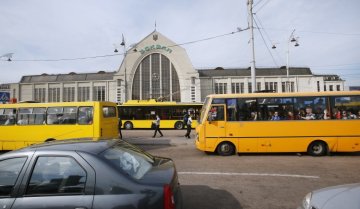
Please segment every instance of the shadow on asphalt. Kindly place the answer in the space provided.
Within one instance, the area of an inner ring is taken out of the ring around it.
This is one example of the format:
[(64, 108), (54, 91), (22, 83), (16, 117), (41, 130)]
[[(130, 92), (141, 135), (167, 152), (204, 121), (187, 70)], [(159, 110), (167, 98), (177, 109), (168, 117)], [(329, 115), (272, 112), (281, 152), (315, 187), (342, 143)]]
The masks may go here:
[[(311, 156), (306, 153), (296, 153), (293, 152), (289, 153), (237, 153), (236, 155), (241, 157), (242, 156), (252, 156), (256, 157), (273, 156), (286, 156), (303, 157), (301, 156), (314, 157), (312, 156)], [(356, 156), (360, 157), (360, 152), (333, 152), (328, 155), (318, 157), (335, 157), (339, 156), (343, 157), (350, 156)], [(209, 156), (217, 156), (222, 157), (224, 156), (219, 156), (217, 153), (213, 152), (206, 152), (205, 154)]]
[(153, 150), (166, 148), (172, 145), (135, 145), (146, 151), (147, 151)]
[(169, 139), (158, 139), (160, 138), (152, 139), (131, 139), (128, 138), (123, 140), (126, 141), (129, 143), (139, 147), (144, 150), (146, 151), (160, 149), (169, 147), (174, 145), (171, 144), (171, 140)]
[(293, 153), (239, 153), (238, 156), (260, 156), (258, 157), (267, 156), (295, 156), (302, 157), (300, 156), (315, 157), (329, 157), (334, 156), (332, 157), (341, 156), (360, 156), (360, 152), (333, 152), (327, 155), (323, 156), (312, 156), (306, 153), (295, 153), (291, 152)]
[(235, 197), (232, 194), (225, 190), (217, 189), (210, 188), (209, 186), (199, 185), (182, 185), (181, 187), (183, 198), (183, 209), (196, 209), (194, 208), (201, 209), (242, 209), (242, 207)]

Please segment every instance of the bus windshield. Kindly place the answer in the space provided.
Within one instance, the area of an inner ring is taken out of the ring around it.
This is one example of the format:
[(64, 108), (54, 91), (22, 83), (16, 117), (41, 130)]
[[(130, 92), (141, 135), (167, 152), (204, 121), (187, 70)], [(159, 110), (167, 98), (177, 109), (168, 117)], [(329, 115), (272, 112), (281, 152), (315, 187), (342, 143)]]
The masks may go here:
[(199, 120), (199, 124), (201, 124), (204, 120), (205, 115), (206, 111), (206, 109), (210, 100), (210, 98), (208, 97), (206, 97), (204, 102), (204, 106), (203, 104), (200, 114)]

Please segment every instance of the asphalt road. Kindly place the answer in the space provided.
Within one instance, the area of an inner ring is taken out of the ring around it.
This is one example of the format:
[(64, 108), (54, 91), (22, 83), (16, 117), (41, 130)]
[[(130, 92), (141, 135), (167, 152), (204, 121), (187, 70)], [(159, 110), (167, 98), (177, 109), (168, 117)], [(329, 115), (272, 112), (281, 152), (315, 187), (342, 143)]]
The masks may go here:
[(313, 190), (329, 186), (360, 182), (360, 153), (347, 154), (342, 153), (324, 157), (314, 157), (294, 153), (286, 154), (244, 154), (225, 157), (214, 155), (209, 155), (197, 150), (194, 145), (194, 136), (189, 140), (184, 138), (185, 130), (163, 130), (164, 137), (152, 138), (153, 130), (125, 130), (123, 134), (124, 139), (139, 146), (153, 154), (172, 158), (176, 164), (183, 193), (184, 209), (283, 209), (297, 208), (306, 194)]

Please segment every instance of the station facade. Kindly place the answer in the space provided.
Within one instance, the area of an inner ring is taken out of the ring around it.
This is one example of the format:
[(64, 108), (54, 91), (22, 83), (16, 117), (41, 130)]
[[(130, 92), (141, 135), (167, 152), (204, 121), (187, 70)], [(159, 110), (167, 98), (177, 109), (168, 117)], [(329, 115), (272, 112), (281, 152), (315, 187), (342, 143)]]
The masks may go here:
[[(19, 83), (7, 84), (6, 86), (11, 98), (15, 98), (18, 101), (59, 102), (82, 101), (110, 101), (120, 103), (130, 100), (140, 100), (155, 99), (163, 101), (190, 102), (202, 102), (206, 95), (211, 94), (238, 93), (251, 93), (251, 81), (250, 68), (237, 68), (225, 69), (221, 67), (210, 69), (195, 69), (192, 65), (191, 61), (187, 54), (186, 50), (157, 31), (154, 31), (138, 43), (127, 48), (122, 62), (118, 70), (114, 72), (108, 72), (102, 71), (90, 73), (48, 74), (44, 73), (40, 75), (26, 75), (22, 77)], [(343, 91), (345, 82), (337, 75), (314, 75), (309, 68), (290, 67), (288, 73), (285, 67), (278, 68), (256, 68), (257, 90), (271, 90), (277, 92), (302, 92), (331, 91)]]

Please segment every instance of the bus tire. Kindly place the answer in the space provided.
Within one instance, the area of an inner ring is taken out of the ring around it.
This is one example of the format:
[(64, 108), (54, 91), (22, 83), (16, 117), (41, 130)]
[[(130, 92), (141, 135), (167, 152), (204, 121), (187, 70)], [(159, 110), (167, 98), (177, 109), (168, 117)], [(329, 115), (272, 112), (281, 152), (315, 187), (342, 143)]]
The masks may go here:
[(57, 139), (51, 138), (47, 139), (44, 141), (47, 142), (55, 141)]
[(235, 149), (234, 145), (230, 142), (223, 142), (218, 145), (216, 150), (219, 155), (224, 156), (229, 156), (234, 154), (235, 153)]
[(128, 121), (124, 123), (124, 129), (129, 130), (133, 129), (133, 124), (130, 122)]
[(308, 146), (307, 153), (312, 156), (324, 156), (327, 152), (327, 144), (325, 142), (321, 141), (317, 140), (319, 141), (314, 141)]
[(184, 126), (183, 122), (179, 121), (177, 121), (174, 126), (175, 129), (180, 130), (184, 128)]

